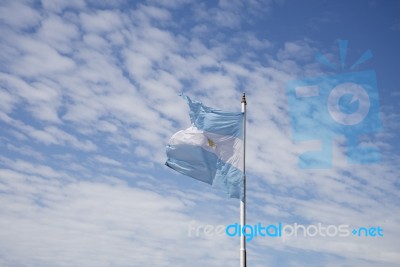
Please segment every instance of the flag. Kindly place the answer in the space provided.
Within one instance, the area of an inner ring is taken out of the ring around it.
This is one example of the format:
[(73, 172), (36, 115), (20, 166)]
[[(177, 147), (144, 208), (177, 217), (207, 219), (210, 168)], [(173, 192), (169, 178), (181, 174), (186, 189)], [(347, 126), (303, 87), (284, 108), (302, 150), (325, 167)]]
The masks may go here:
[(166, 165), (178, 172), (209, 184), (225, 192), (232, 198), (242, 198), (243, 172), (243, 124), (244, 114), (241, 112), (228, 112), (208, 107), (197, 101), (192, 101), (189, 97), (184, 96), (190, 108), (190, 117), (192, 125), (188, 128), (175, 133), (170, 139), (166, 149), (167, 157)]

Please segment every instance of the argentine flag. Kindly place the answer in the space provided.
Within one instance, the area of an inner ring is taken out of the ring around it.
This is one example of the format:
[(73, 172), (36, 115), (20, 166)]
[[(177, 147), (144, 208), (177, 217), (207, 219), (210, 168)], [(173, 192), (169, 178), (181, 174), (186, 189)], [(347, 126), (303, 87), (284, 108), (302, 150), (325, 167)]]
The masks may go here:
[(177, 132), (170, 139), (166, 149), (167, 157), (166, 165), (176, 171), (206, 183), (210, 184), (214, 187), (224, 191), (232, 198), (242, 198), (243, 170), (243, 124), (244, 114), (241, 112), (227, 112), (208, 107), (197, 101), (192, 101), (189, 97), (184, 96), (190, 108), (190, 117), (192, 125), (188, 129)]

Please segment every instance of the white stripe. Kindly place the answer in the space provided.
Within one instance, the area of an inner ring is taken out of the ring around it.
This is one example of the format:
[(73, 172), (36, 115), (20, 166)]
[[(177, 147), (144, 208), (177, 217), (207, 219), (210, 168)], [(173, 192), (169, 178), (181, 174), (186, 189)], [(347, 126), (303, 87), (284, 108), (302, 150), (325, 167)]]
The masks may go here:
[[(230, 164), (239, 170), (243, 171), (242, 157), (243, 151), (243, 140), (232, 136), (226, 136), (199, 130), (196, 126), (192, 126), (184, 130), (182, 130), (174, 134), (171, 138), (169, 142), (170, 145), (177, 145), (184, 144), (189, 145), (200, 146), (204, 149), (215, 154), (223, 161)], [(210, 146), (210, 141), (216, 145), (217, 146)]]

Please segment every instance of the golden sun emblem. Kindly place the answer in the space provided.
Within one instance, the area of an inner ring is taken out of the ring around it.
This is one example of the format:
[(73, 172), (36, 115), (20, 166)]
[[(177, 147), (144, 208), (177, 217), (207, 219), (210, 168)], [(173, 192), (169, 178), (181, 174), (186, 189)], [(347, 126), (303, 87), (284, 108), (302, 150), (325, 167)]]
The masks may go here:
[(209, 138), (207, 138), (208, 144), (208, 146), (214, 149), (217, 147), (217, 146), (215, 142)]

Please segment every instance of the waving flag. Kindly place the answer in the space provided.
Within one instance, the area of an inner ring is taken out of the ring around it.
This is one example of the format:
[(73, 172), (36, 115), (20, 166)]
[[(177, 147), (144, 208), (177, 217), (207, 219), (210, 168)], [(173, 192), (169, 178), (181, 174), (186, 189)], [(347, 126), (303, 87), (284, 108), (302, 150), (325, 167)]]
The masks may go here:
[(167, 146), (166, 152), (168, 158), (166, 162), (167, 166), (183, 174), (212, 185), (214, 187), (224, 191), (231, 197), (236, 198), (241, 198), (242, 194), (243, 176), (243, 121), (244, 116), (242, 112), (227, 112), (208, 107), (197, 101), (192, 101), (189, 97), (184, 96), (190, 108), (190, 117), (192, 125), (188, 129), (179, 131), (172, 136)]

